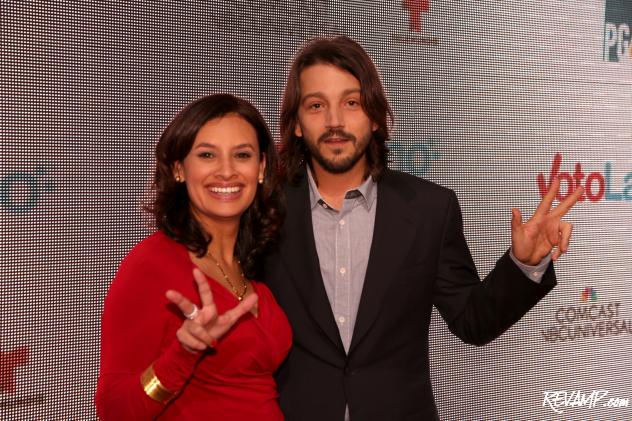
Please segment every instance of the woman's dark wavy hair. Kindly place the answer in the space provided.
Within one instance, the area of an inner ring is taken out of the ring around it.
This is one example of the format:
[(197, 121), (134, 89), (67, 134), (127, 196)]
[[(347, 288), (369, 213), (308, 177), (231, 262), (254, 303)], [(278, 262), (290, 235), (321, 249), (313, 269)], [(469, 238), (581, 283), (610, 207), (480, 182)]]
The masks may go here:
[(253, 202), (242, 215), (234, 254), (241, 262), (244, 273), (249, 279), (261, 276), (261, 257), (267, 248), (276, 238), (281, 226), (284, 214), (278, 177), (278, 158), (276, 148), (269, 130), (263, 118), (256, 108), (247, 101), (228, 94), (216, 94), (203, 97), (189, 104), (177, 114), (164, 131), (156, 147), (155, 155), (157, 163), (152, 188), (156, 197), (145, 209), (154, 216), (156, 227), (200, 257), (206, 254), (212, 238), (203, 229), (191, 211), (186, 184), (175, 180), (173, 170), (175, 163), (183, 161), (192, 148), (196, 136), (201, 127), (209, 121), (230, 114), (237, 114), (253, 126), (256, 131), (261, 157), (265, 154), (266, 164), (263, 184), (258, 184), (256, 194)]
[(340, 36), (333, 38), (316, 38), (307, 43), (299, 52), (294, 60), (289, 73), (281, 109), (280, 126), (282, 144), (280, 156), (286, 179), (296, 183), (301, 177), (303, 164), (311, 157), (302, 137), (297, 137), (294, 132), (298, 121), (298, 110), (301, 98), (300, 85), (300, 75), (304, 69), (316, 64), (330, 64), (350, 73), (360, 81), (361, 89), (361, 102), (364, 110), (372, 122), (378, 126), (367, 149), (368, 174), (377, 181), (387, 165), (388, 149), (385, 142), (389, 140), (389, 128), (393, 121), (393, 115), (376, 68), (368, 55), (358, 43), (345, 36)]

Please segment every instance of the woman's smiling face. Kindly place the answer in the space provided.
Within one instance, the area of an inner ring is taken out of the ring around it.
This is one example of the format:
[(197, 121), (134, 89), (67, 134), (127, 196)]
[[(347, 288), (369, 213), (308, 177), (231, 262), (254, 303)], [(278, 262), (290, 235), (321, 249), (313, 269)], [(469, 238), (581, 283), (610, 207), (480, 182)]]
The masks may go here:
[(209, 223), (224, 221), (233, 219), (237, 221), (254, 200), (259, 179), (263, 178), (265, 167), (265, 157), (262, 157), (255, 128), (238, 114), (228, 114), (221, 117), (210, 120), (201, 127), (188, 154), (182, 162), (177, 162), (174, 167), (174, 175), (186, 183), (191, 209), (196, 218), (205, 226)]

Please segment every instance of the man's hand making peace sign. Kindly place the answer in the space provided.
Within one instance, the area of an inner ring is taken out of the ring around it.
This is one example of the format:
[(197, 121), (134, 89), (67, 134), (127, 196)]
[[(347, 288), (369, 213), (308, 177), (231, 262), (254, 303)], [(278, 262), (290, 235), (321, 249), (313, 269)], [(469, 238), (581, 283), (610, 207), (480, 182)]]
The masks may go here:
[(552, 205), (560, 187), (560, 180), (557, 178), (552, 181), (549, 190), (540, 203), (534, 214), (526, 223), (522, 223), (522, 216), (520, 210), (516, 208), (512, 209), (512, 253), (520, 261), (525, 264), (534, 266), (539, 264), (541, 260), (552, 252), (552, 260), (557, 260), (562, 254), (567, 252), (572, 232), (572, 225), (561, 218), (567, 213), (583, 194), (584, 189), (579, 187), (556, 207), (552, 209)]

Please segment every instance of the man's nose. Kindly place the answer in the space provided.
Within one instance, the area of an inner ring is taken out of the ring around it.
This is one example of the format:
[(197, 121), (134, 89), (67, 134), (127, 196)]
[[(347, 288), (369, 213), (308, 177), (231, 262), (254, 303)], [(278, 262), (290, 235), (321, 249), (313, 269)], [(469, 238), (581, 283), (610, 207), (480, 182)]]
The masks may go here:
[(326, 124), (328, 128), (339, 128), (344, 126), (344, 120), (343, 113), (341, 107), (333, 106), (328, 109), (327, 118)]

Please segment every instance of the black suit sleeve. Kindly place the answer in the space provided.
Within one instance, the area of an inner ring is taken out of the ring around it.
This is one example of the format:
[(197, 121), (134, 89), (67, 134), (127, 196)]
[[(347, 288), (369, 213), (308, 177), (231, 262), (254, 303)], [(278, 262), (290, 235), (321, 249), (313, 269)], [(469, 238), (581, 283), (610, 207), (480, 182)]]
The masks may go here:
[(495, 267), (484, 280), (480, 281), (463, 233), (463, 225), (461, 211), (455, 194), (452, 191), (447, 207), (434, 292), (434, 303), (452, 332), (467, 344), (484, 345), (499, 336), (516, 322), (553, 288), (556, 282), (553, 264), (549, 265), (540, 284), (530, 280), (512, 260), (507, 252), (499, 259)]

